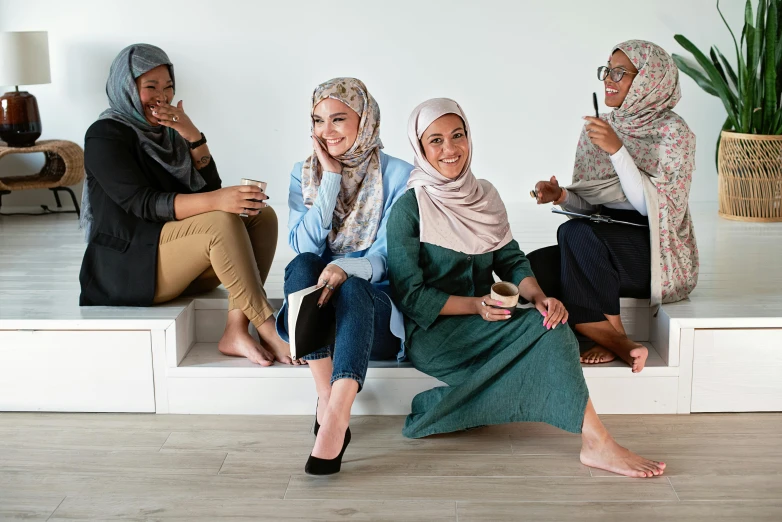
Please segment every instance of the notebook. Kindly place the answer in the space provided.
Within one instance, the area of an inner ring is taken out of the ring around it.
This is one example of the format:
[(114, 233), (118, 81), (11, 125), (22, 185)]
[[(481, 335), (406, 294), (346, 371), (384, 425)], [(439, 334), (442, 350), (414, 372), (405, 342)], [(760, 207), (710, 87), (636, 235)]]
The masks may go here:
[(333, 306), (317, 307), (322, 291), (322, 286), (316, 285), (288, 295), (288, 329), (290, 344), (291, 358), (295, 360), (310, 354), (325, 346), (333, 344), (335, 340), (335, 332), (336, 320)]

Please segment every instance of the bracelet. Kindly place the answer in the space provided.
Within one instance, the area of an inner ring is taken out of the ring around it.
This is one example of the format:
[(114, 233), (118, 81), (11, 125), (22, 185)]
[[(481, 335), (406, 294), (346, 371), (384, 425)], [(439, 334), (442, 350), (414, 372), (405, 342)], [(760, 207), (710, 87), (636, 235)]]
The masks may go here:
[(202, 131), (201, 136), (202, 137), (198, 140), (194, 142), (187, 142), (191, 151), (207, 143), (207, 140), (205, 136)]

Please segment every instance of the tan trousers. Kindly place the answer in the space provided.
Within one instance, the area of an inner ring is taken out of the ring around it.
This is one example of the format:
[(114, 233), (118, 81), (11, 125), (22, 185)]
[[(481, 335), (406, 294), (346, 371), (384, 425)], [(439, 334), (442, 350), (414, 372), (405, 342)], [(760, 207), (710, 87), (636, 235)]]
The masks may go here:
[(263, 286), (268, 275), (277, 246), (278, 222), (277, 217), (272, 207), (266, 207), (259, 215), (243, 218), (236, 215), (220, 211), (209, 212), (178, 221), (167, 222), (163, 227), (159, 241), (155, 303), (165, 302), (182, 295), (204, 292), (216, 288), (221, 282), (229, 293), (229, 310), (240, 308), (257, 329), (275, 312), (268, 302)]

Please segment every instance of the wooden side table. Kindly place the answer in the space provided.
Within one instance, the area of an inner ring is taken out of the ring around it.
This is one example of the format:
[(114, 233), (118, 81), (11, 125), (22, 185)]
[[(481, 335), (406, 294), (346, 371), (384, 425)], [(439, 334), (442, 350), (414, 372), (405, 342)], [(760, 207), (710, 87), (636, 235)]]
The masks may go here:
[[(84, 154), (82, 148), (75, 143), (63, 140), (41, 140), (31, 147), (10, 147), (0, 144), (0, 161), (5, 156), (12, 154), (45, 153), (45, 163), (41, 171), (36, 174), (23, 176), (0, 177), (0, 207), (2, 203), (2, 196), (18, 190), (43, 189), (48, 189), (52, 191), (58, 208), (62, 208), (59, 192), (63, 191), (69, 193), (76, 211), (59, 211), (60, 212), (74, 212), (80, 217), (80, 209), (75, 195), (69, 187), (79, 183), (84, 179)], [(41, 205), (45, 213), (52, 213), (59, 212), (49, 210), (45, 205)]]

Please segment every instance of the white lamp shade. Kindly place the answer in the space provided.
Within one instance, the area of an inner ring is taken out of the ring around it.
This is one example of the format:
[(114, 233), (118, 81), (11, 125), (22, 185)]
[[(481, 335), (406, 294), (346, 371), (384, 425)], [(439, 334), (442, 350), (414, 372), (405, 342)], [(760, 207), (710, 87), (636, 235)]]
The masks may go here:
[(46, 84), (51, 83), (48, 47), (48, 34), (44, 31), (36, 32), (0, 32), (0, 85), (8, 86)]

